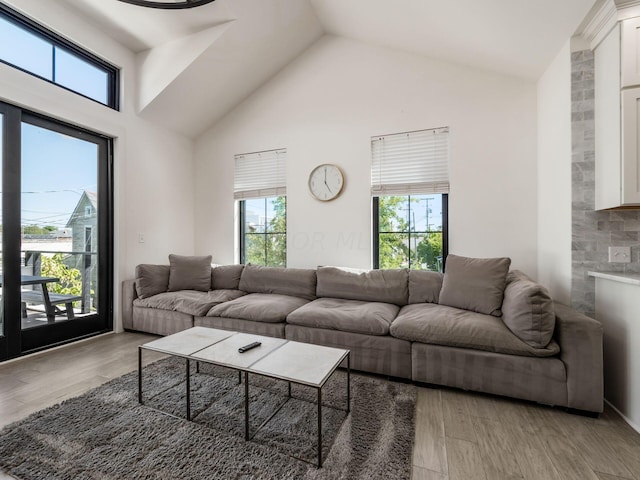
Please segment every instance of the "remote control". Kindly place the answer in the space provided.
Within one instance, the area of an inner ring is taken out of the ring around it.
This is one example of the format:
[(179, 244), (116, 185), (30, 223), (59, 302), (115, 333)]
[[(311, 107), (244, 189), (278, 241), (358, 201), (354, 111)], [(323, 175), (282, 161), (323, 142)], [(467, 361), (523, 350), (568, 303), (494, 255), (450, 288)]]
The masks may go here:
[(244, 346), (243, 346), (238, 349), (239, 353), (243, 353), (249, 350), (259, 346), (262, 345), (260, 344), (262, 343), (257, 341)]

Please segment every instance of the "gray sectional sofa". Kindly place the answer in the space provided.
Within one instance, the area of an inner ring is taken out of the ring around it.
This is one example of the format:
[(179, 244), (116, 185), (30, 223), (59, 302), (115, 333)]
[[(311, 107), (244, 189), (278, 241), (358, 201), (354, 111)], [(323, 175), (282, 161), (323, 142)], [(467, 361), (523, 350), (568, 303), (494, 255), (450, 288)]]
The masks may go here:
[(211, 266), (211, 257), (182, 257), (170, 255), (170, 265), (138, 265), (135, 279), (123, 281), (123, 321), (125, 329), (166, 335), (194, 326), (213, 327), (350, 349), (353, 369), (423, 382), (495, 394), (596, 413), (603, 410), (602, 325), (568, 307), (553, 302), (544, 288), (518, 271), (509, 271), (509, 259), (473, 259), (449, 255), (446, 274), (425, 271), (393, 270), (354, 271), (333, 267), (305, 269), (234, 265)]

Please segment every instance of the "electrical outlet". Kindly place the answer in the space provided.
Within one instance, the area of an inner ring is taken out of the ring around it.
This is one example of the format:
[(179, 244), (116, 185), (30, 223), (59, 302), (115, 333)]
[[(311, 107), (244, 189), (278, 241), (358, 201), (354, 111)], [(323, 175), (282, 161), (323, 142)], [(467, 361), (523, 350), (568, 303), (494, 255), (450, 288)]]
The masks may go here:
[(609, 252), (609, 263), (631, 263), (631, 247), (618, 247), (610, 246), (608, 250)]

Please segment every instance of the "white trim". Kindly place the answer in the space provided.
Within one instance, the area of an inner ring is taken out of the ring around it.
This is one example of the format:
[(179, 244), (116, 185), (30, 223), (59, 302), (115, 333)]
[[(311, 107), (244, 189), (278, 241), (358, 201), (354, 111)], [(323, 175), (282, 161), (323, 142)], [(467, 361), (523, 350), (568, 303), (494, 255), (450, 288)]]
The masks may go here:
[(618, 20), (618, 14), (616, 6), (613, 0), (606, 0), (600, 7), (590, 12), (585, 20), (586, 24), (578, 34), (585, 38), (591, 49), (594, 49), (604, 38), (615, 25)]
[(606, 404), (610, 406), (627, 424), (637, 432), (640, 433), (640, 426), (637, 425), (631, 420), (627, 417), (610, 402), (605, 398), (604, 400)]

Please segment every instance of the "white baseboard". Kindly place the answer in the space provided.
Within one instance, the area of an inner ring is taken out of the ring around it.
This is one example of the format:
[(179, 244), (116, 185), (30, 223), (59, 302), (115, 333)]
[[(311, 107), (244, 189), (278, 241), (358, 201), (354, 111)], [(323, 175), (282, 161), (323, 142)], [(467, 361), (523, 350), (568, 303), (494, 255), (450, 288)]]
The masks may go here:
[(606, 399), (605, 398), (605, 403), (614, 410), (617, 414), (621, 416), (624, 421), (637, 432), (640, 433), (640, 427), (637, 425), (631, 420), (625, 416), (625, 415)]

